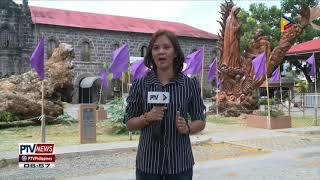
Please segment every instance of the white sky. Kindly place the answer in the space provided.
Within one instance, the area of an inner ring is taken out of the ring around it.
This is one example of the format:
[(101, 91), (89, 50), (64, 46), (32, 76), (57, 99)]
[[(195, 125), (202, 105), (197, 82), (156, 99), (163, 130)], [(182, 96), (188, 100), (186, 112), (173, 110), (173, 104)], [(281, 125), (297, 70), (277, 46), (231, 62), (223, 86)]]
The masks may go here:
[[(152, 1), (142, 0), (133, 0), (129, 1), (121, 0), (116, 1), (114, 0), (29, 0), (29, 5), (34, 6), (64, 9), (87, 12), (134, 17), (159, 20), (171, 21), (184, 23), (211, 33), (217, 34), (220, 27), (216, 21), (220, 18), (220, 4), (225, 0), (207, 0), (203, 1), (199, 0), (180, 0), (176, 1), (164, 0), (156, 0)], [(255, 3), (263, 3), (270, 7), (273, 5), (280, 7), (280, 0), (234, 0), (234, 3), (241, 8), (248, 10), (250, 4)], [(22, 0), (13, 0), (21, 5)]]

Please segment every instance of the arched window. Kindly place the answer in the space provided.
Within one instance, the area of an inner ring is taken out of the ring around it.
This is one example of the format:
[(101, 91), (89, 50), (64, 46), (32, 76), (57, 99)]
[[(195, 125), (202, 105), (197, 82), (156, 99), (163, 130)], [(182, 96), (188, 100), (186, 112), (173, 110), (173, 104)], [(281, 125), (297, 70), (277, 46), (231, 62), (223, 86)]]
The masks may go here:
[(141, 49), (141, 57), (145, 57), (145, 56), (147, 52), (147, 47), (146, 46), (142, 46)]
[(3, 47), (9, 47), (10, 43), (10, 34), (8, 29), (6, 28), (2, 28), (0, 34), (0, 46)]
[(90, 46), (89, 42), (85, 41), (82, 43), (82, 48), (81, 53), (82, 61), (90, 61)]
[(57, 49), (57, 44), (55, 40), (53, 39), (49, 39), (48, 43), (48, 47), (47, 50), (48, 48), (47, 53), (49, 59), (51, 57), (53, 52), (56, 47)]
[(120, 47), (119, 43), (115, 43), (114, 45), (113, 43), (112, 51), (113, 51), (119, 48)]

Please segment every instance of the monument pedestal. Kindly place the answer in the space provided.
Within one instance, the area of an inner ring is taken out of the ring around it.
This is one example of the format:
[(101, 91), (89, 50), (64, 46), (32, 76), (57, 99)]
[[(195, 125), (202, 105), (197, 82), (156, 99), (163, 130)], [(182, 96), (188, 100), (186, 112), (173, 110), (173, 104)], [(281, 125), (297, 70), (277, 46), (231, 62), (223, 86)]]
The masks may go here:
[(94, 104), (80, 104), (79, 110), (78, 113), (79, 120), (80, 134), (80, 143), (96, 143), (96, 105)]
[(103, 120), (107, 119), (107, 113), (103, 106), (100, 106), (100, 108), (96, 110), (96, 118), (99, 122), (99, 120)]

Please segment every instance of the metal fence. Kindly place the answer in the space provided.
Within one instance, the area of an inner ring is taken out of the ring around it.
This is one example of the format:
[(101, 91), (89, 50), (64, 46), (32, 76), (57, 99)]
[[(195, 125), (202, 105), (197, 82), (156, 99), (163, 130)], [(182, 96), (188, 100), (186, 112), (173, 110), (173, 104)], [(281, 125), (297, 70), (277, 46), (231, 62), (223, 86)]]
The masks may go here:
[[(292, 127), (302, 127), (309, 126), (320, 125), (320, 113), (319, 109), (320, 103), (320, 93), (317, 94), (313, 93), (292, 93), (292, 91), (284, 90), (282, 96), (276, 95), (270, 96), (270, 100), (272, 97), (274, 103), (270, 106), (270, 110), (273, 111), (280, 110), (286, 115), (291, 116), (292, 122)], [(260, 105), (259, 109), (255, 111), (259, 113), (262, 112), (266, 112), (268, 109), (267, 105)], [(316, 106), (319, 108), (316, 108), (315, 104), (319, 104)], [(219, 114), (223, 114), (223, 112), (219, 112)], [(215, 104), (215, 101), (210, 103)], [(318, 98), (316, 101), (316, 97)]]
[(320, 94), (318, 93), (304, 93), (306, 94), (302, 94), (303, 99), (303, 103), (304, 107), (308, 108), (313, 107), (313, 108), (315, 107), (319, 107), (320, 98)]

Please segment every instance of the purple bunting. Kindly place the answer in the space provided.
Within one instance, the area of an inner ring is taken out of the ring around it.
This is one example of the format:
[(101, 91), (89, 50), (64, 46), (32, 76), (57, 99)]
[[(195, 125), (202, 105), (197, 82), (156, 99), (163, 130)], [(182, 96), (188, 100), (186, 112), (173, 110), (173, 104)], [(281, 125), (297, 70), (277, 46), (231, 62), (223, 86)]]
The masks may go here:
[(262, 53), (252, 60), (252, 64), (255, 72), (255, 79), (257, 79), (266, 74), (266, 53), (264, 52)]
[(113, 73), (113, 79), (120, 79), (122, 76), (122, 72), (117, 72)]
[(217, 76), (216, 72), (217, 74), (217, 68), (216, 64), (217, 66), (216, 58), (214, 58), (212, 63), (209, 65), (209, 69), (208, 73), (207, 78), (210, 79), (213, 77)]
[(30, 61), (32, 68), (34, 68), (36, 71), (40, 80), (43, 80), (45, 75), (44, 64), (44, 38), (42, 37), (39, 42), (37, 46), (33, 52), (31, 56)]
[(144, 77), (148, 69), (144, 64), (144, 59), (145, 58), (141, 57), (142, 59), (135, 62), (131, 65), (131, 68), (132, 80), (138, 79)]
[(103, 86), (103, 87), (107, 88), (108, 86), (108, 82), (106, 76), (107, 78), (107, 73), (105, 69), (103, 71), (102, 69), (101, 76), (101, 82)]
[(271, 81), (279, 81), (280, 79), (280, 67), (279, 67), (272, 73), (272, 77), (268, 80)]
[(203, 48), (198, 48), (198, 50), (190, 54), (186, 57), (187, 68), (182, 72), (187, 75), (192, 74), (196, 74), (200, 73), (202, 68), (203, 54)]
[(310, 76), (314, 77), (315, 75), (315, 68), (316, 70), (315, 66), (315, 62), (314, 64), (315, 60), (314, 57), (314, 53), (307, 59), (307, 63), (311, 65)]
[(110, 72), (114, 74), (114, 75), (117, 74), (117, 76), (121, 73), (128, 70), (129, 56), (129, 52), (128, 43), (125, 43), (123, 46), (117, 49), (113, 52), (112, 59), (113, 60), (110, 66), (109, 71)]

